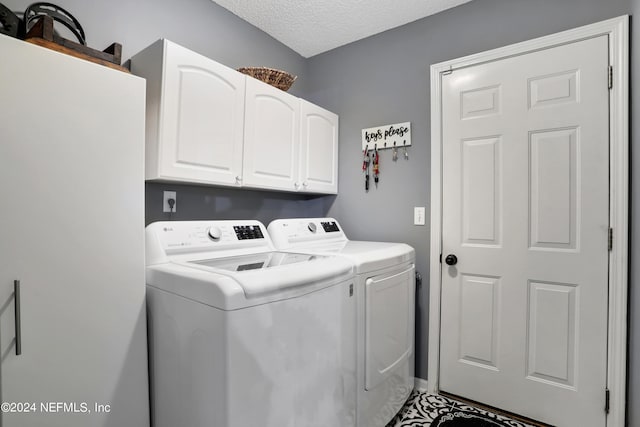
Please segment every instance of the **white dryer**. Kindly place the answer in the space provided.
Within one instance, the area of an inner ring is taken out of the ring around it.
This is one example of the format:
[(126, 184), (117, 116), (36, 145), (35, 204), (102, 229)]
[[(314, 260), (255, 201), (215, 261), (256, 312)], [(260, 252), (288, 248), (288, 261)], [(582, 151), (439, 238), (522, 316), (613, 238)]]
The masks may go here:
[(357, 360), (357, 426), (362, 427), (384, 427), (402, 407), (414, 387), (415, 251), (411, 246), (401, 243), (350, 241), (334, 218), (312, 218), (308, 219), (282, 219), (271, 222), (268, 231), (277, 249), (313, 254), (336, 255), (353, 262), (356, 274), (357, 318), (358, 343)]
[(147, 289), (152, 412), (154, 427), (249, 427), (314, 427), (355, 426), (356, 396), (355, 300), (352, 263), (342, 258), (275, 251), (264, 226), (256, 221), (186, 221), (152, 223), (146, 228), (147, 260)]

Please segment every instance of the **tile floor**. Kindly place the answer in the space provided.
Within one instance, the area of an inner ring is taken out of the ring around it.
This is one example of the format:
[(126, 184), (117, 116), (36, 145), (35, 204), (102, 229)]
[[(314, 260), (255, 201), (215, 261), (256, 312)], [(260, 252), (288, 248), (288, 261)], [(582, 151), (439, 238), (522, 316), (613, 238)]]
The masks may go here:
[(425, 392), (414, 391), (410, 396), (403, 408), (396, 416), (386, 427), (428, 427), (437, 416), (446, 413), (456, 411), (463, 411), (471, 413), (479, 413), (502, 422), (511, 427), (534, 427), (527, 424), (513, 420), (502, 415), (494, 414), (458, 401), (453, 400), (443, 396), (430, 394)]

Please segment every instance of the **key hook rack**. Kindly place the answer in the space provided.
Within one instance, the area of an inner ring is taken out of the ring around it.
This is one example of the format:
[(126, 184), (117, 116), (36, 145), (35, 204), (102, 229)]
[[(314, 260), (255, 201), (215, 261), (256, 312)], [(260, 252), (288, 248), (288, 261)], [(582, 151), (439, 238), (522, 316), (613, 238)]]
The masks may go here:
[(411, 146), (411, 122), (398, 123), (362, 129), (362, 150), (365, 151), (375, 150), (394, 149)]

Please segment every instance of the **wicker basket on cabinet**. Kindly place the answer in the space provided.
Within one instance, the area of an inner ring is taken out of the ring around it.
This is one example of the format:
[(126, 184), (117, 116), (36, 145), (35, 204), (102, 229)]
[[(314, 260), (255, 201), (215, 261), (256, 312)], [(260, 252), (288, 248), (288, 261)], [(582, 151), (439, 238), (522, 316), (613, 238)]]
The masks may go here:
[(264, 67), (244, 67), (236, 69), (237, 71), (255, 78), (273, 86), (284, 91), (287, 91), (295, 81), (297, 77), (290, 74), (284, 71), (276, 69)]

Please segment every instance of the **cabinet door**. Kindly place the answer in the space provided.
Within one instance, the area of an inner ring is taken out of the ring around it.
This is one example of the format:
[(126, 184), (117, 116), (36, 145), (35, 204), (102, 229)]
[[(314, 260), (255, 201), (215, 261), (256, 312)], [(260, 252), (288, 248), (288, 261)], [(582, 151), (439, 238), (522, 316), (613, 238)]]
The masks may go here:
[(243, 175), (243, 183), (248, 186), (289, 191), (297, 191), (301, 185), (298, 179), (299, 145), (299, 99), (278, 89), (252, 78), (247, 78), (246, 90), (245, 131)]
[[(5, 60), (0, 63), (0, 130), (2, 134), (0, 151), (0, 198), (3, 202), (0, 230), (0, 351), (1, 355), (0, 402), (34, 403), (29, 412), (0, 412), (2, 427), (109, 427), (149, 425), (145, 310), (143, 145), (144, 137), (144, 80), (0, 35), (0, 49)], [(14, 280), (21, 280), (21, 355), (16, 355), (16, 340)]]
[(242, 155), (245, 88), (245, 76), (223, 65), (173, 43), (165, 41), (165, 58), (161, 118), (158, 125), (162, 129), (159, 133), (159, 178), (228, 185), (239, 185), (242, 174)]
[(338, 162), (338, 116), (307, 101), (301, 99), (301, 135), (300, 176), (303, 190), (308, 192), (337, 194)]

